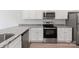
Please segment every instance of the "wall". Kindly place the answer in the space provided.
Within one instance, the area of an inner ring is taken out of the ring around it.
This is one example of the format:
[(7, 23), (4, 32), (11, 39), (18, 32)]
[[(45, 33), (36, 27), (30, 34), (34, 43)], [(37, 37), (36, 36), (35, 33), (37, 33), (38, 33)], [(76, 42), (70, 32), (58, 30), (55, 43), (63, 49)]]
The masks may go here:
[[(0, 29), (2, 29), (14, 26), (18, 26), (18, 24), (39, 24), (43, 23), (42, 20), (38, 19), (30, 19), (32, 20), (28, 19), (24, 20), (26, 19), (22, 19), (22, 11), (20, 10), (0, 10)], [(65, 20), (61, 19), (59, 20), (55, 20), (54, 22), (61, 24), (65, 24)], [(56, 10), (55, 12), (57, 12)], [(65, 12), (65, 11), (64, 10), (64, 12)], [(66, 12), (67, 12), (67, 11), (66, 10)], [(61, 15), (61, 17), (62, 17), (62, 16)]]
[(21, 18), (22, 14), (21, 16), (21, 11), (17, 10), (0, 10), (0, 29), (9, 28), (7, 27), (17, 26), (20, 22)]

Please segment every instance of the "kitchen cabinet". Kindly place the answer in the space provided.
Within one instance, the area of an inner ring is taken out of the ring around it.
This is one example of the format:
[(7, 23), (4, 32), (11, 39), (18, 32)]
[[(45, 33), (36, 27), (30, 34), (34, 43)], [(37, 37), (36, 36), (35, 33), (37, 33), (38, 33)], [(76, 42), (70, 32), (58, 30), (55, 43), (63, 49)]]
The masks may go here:
[(58, 28), (57, 31), (57, 41), (60, 42), (72, 42), (72, 28)]
[(43, 12), (40, 10), (25, 10), (22, 12), (22, 16), (24, 17), (21, 18), (26, 19), (42, 19), (43, 17)]
[(31, 28), (29, 32), (29, 36), (30, 42), (43, 42), (43, 28)]
[(55, 19), (67, 19), (68, 18), (67, 14), (68, 16), (68, 11), (62, 10), (58, 10), (56, 11), (55, 12)]
[(29, 30), (25, 31), (22, 35), (22, 48), (28, 48), (30, 46), (29, 41)]
[(8, 48), (21, 48), (22, 47), (21, 36), (22, 35), (19, 36), (12, 41), (8, 44)]

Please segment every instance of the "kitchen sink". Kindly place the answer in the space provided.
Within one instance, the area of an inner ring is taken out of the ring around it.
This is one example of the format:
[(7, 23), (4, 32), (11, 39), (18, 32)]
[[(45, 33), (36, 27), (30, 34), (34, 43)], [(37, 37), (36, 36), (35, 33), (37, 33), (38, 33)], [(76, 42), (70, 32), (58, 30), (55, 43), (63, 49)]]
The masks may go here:
[(6, 40), (15, 35), (16, 34), (10, 33), (3, 33), (5, 34), (0, 34), (0, 43)]

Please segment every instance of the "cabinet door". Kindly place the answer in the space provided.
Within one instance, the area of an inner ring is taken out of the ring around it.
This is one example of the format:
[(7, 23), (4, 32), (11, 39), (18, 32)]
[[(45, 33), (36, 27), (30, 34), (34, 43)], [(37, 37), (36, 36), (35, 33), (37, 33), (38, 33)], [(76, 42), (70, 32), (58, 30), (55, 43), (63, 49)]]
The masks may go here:
[(59, 10), (55, 12), (55, 16), (56, 14), (55, 19), (67, 19), (68, 11), (64, 10)]
[(24, 10), (22, 13), (22, 18), (25, 19), (32, 19), (34, 16), (34, 12), (30, 10)]
[(21, 40), (21, 36), (18, 37), (14, 40), (9, 43), (8, 47), (11, 48), (21, 48), (22, 47)]
[(58, 35), (57, 40), (59, 42), (64, 42), (65, 41), (64, 36), (64, 28), (58, 28), (57, 31), (57, 37)]
[(43, 28), (38, 28), (37, 31), (38, 37), (37, 35), (38, 39), (38, 42), (43, 42)]
[(37, 33), (35, 28), (31, 28), (29, 34), (29, 38), (31, 42), (35, 42), (37, 39), (37, 34), (35, 33)]
[(38, 19), (43, 19), (43, 12), (40, 10), (36, 10), (35, 13), (35, 17), (33, 18)]
[(31, 42), (42, 42), (43, 40), (43, 28), (31, 28), (30, 30), (29, 37)]
[(39, 10), (24, 10), (22, 13), (23, 19), (42, 19), (43, 12)]
[(65, 42), (71, 42), (72, 40), (72, 28), (65, 28), (64, 34), (65, 36), (64, 35), (65, 39)]
[(57, 34), (58, 38), (58, 40), (57, 38), (58, 42), (71, 42), (72, 40), (72, 28), (58, 28), (58, 36)]

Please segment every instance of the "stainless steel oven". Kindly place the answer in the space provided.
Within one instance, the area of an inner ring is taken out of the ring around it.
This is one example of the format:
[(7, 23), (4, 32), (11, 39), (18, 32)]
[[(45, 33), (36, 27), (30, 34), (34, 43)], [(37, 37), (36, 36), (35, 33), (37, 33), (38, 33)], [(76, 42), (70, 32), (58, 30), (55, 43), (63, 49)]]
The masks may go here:
[(57, 38), (57, 28), (44, 28), (44, 35), (43, 33), (44, 36), (42, 37), (47, 38)]
[(43, 27), (43, 32), (44, 30), (43, 34), (44, 32), (43, 37), (46, 38), (57, 38), (57, 29), (54, 25), (53, 27), (53, 24), (44, 24)]

